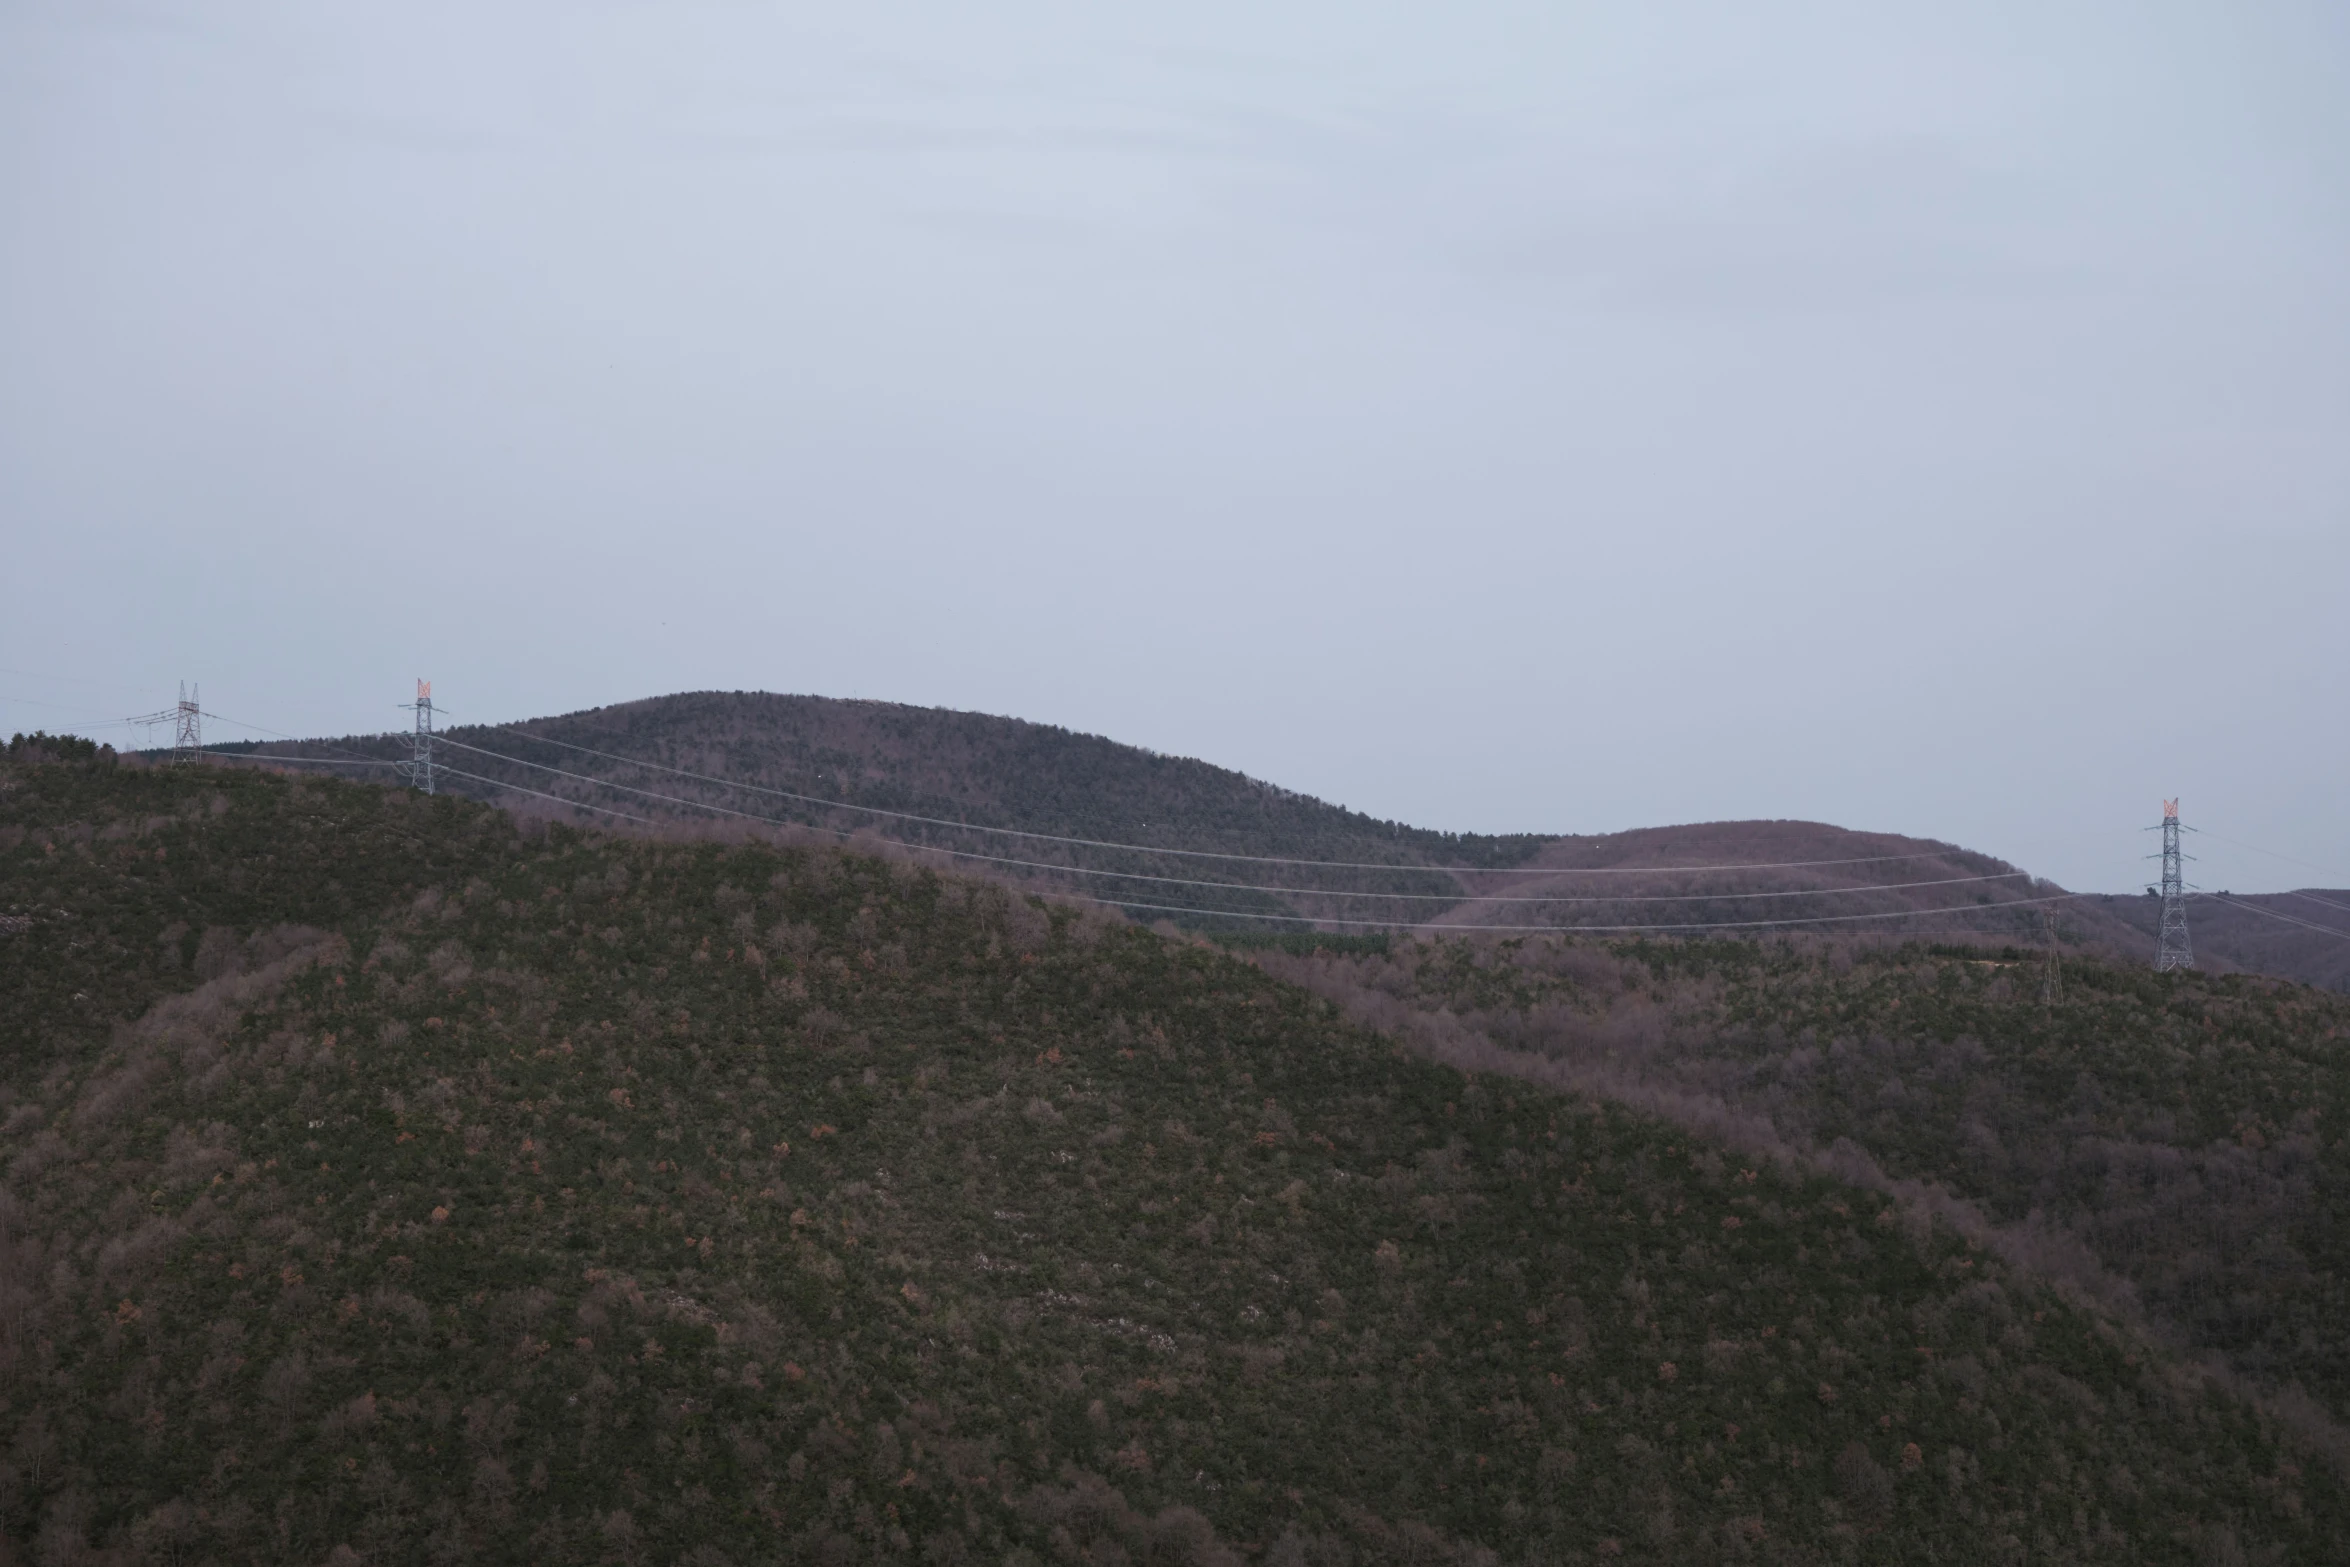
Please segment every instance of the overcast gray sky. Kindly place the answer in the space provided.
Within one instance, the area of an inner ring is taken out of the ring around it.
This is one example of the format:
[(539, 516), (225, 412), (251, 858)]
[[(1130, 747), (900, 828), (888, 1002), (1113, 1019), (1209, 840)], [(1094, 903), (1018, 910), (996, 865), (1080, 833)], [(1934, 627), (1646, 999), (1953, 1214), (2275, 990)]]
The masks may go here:
[(2160, 796), (2184, 795), (2189, 820), (2321, 870), (2203, 842), (2199, 881), (2240, 890), (2350, 881), (2350, 7), (2307, 3), (1249, 4), (317, 4), (0, 0), (0, 728), (70, 727), (158, 706), (184, 677), (221, 713), (295, 733), (383, 728), (420, 674), (463, 719), (507, 719), (694, 687), (806, 690), (1016, 714), (1212, 760), (1380, 814), (1446, 828), (1594, 831), (1693, 819), (1786, 815), (1956, 839), (2083, 888), (2136, 886)]

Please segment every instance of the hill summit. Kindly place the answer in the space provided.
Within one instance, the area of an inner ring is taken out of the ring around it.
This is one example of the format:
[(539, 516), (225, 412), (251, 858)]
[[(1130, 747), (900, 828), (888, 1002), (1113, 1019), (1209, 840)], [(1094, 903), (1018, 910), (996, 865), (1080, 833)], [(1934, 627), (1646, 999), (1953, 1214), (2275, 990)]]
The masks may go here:
[[(698, 692), (673, 695), (516, 724), (504, 731), (453, 731), (488, 748), (515, 750), (516, 734), (566, 742), (714, 776), (870, 807), (978, 825), (1184, 849), (1399, 864), (1516, 865), (1549, 841), (1547, 835), (1452, 834), (1381, 820), (1212, 764), (1015, 718), (881, 702), (761, 693)], [(549, 759), (543, 749), (526, 753), (528, 762)]]

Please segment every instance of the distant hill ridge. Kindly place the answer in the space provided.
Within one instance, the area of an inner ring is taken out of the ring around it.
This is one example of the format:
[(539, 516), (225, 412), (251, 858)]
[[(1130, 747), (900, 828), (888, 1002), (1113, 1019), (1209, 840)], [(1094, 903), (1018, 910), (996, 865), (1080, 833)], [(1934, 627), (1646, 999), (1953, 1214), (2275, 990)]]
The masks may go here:
[[(448, 732), (459, 771), (445, 786), (508, 804), (545, 807), (480, 779), (635, 815), (695, 817), (697, 805), (1006, 859), (1135, 873), (1060, 879), (1152, 919), (1173, 910), (1224, 910), (1174, 918), (1279, 929), (1312, 919), (1341, 930), (1395, 923), (1614, 926), (1724, 923), (1760, 931), (1783, 919), (1852, 920), (1845, 928), (2037, 940), (2040, 910), (2020, 900), (2054, 891), (2003, 860), (1945, 843), (1803, 821), (1712, 822), (1594, 835), (1449, 833), (1382, 819), (1210, 763), (1016, 718), (868, 700), (751, 692), (678, 693), (499, 726), (461, 726)], [(2252, 968), (2338, 987), (2350, 982), (2337, 940), (2239, 917), (2206, 950), (2208, 967)], [(2133, 908), (2086, 898), (2060, 907), (2065, 940), (2131, 956), (2149, 941)], [(255, 747), (261, 754), (404, 756), (400, 737), (378, 736)], [(1366, 873), (1222, 862), (1199, 855), (1265, 856), (1398, 867)], [(1128, 855), (1006, 835), (1006, 830), (1182, 851)], [(1803, 869), (1691, 875), (1687, 867), (1809, 862)], [(610, 759), (651, 763), (751, 788), (719, 786)], [(870, 814), (877, 811), (970, 824), (974, 831)], [(842, 803), (837, 810), (756, 791), (763, 788)], [(1193, 881), (1280, 888), (1269, 892), (1185, 885)]]
[(797, 788), (854, 804), (1034, 831), (1236, 853), (1360, 859), (1384, 863), (1501, 866), (1519, 864), (1551, 840), (1547, 834), (1451, 834), (1380, 819), (1209, 763), (1016, 718), (873, 701), (762, 693), (695, 692), (594, 709), (510, 726), (526, 732), (776, 787)]
[[(1673, 868), (1693, 861), (1861, 858), (1874, 855), (1969, 854), (1946, 844), (1797, 820), (1705, 823), (1595, 835), (1456, 833), (1382, 819), (1214, 764), (1017, 718), (874, 701), (765, 693), (694, 691), (495, 726), (470, 724), (446, 731), (447, 739), (528, 763), (550, 763), (692, 802), (720, 798), (707, 787), (674, 775), (634, 773), (619, 763), (526, 743), (525, 735), (765, 788), (787, 790), (861, 807), (1015, 830), (1192, 851), (1470, 870), (1611, 867)], [(569, 797), (657, 812), (662, 802), (580, 783), (469, 752), (456, 757), (464, 767)], [(256, 754), (405, 756), (404, 737), (371, 736), (253, 747)], [(895, 837), (916, 827), (850, 809), (830, 817), (803, 804), (771, 798), (749, 801), (760, 814), (839, 825), (863, 823)]]
[[(1500, 867), (1520, 864), (1553, 841), (1551, 835), (1451, 833), (1384, 820), (1212, 764), (1023, 719), (867, 700), (752, 692), (691, 692), (498, 725), (464, 725), (445, 731), (461, 769), (570, 800), (661, 815), (665, 796), (794, 822), (929, 841), (921, 824), (872, 814), (894, 812), (987, 828), (1229, 854), (1356, 860), (1383, 865)], [(371, 735), (237, 747), (259, 756), (405, 758), (405, 736)], [(637, 771), (564, 745), (841, 804), (840, 809), (715, 787), (652, 769)], [(445, 786), (459, 793), (498, 794), (476, 781), (452, 777)], [(536, 763), (605, 779), (606, 787), (557, 776)], [(561, 744), (532, 746), (523, 735)]]

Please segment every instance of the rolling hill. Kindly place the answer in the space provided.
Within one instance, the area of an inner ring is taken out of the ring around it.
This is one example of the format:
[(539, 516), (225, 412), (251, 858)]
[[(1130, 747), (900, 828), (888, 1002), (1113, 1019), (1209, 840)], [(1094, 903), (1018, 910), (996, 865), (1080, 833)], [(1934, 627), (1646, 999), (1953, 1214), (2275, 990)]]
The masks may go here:
[[(2039, 900), (2061, 891), (2001, 860), (1943, 843), (1795, 821), (1725, 822), (1589, 836), (1447, 834), (1381, 821), (1220, 768), (1020, 720), (872, 702), (749, 693), (690, 693), (502, 726), (457, 727), (447, 735), (445, 786), (527, 811), (563, 813), (563, 802), (655, 820), (788, 823), (926, 848), (939, 865), (1085, 895), (1194, 928), (1372, 930), (1391, 923), (1569, 926), (1597, 930), (1666, 925), (1754, 928), (1794, 918), (1860, 930), (1931, 930), (1938, 938), (2040, 941)], [(350, 762), (354, 775), (376, 774), (405, 749), (391, 736), (250, 746), (248, 754)], [(2062, 906), (2065, 941), (2118, 955), (2141, 947), (2141, 935), (2108, 905), (2081, 901)], [(1342, 864), (1241, 863), (1223, 855)], [(576, 821), (615, 820), (575, 809)], [(2215, 967), (2235, 965), (2214, 945)]]
[[(448, 731), (457, 768), (571, 798), (656, 814), (675, 808), (630, 789), (646, 789), (818, 826), (875, 830), (883, 820), (872, 811), (911, 813), (945, 822), (1210, 851), (1365, 861), (1387, 866), (1516, 864), (1549, 840), (1437, 832), (1371, 818), (1220, 767), (1024, 720), (879, 702), (763, 693), (696, 692), (667, 696), (501, 726), (460, 726)], [(255, 746), (262, 753), (390, 758), (407, 754), (394, 736)], [(655, 768), (632, 767), (570, 747), (581, 747), (766, 789), (795, 791), (815, 799), (786, 799), (716, 786)], [(932, 824), (895, 819), (890, 834), (966, 846), (964, 838)], [(556, 765), (603, 781), (566, 778), (526, 764)], [(478, 779), (454, 778), (457, 792), (486, 787)], [(827, 809), (817, 799), (868, 809)]]
[[(2350, 1531), (2344, 1473), (2293, 1421), (1932, 1204), (1587, 1092), (1429, 1060), (1308, 991), (1216, 948), (852, 849), (583, 832), (456, 799), (238, 769), (16, 758), (0, 785), (0, 1536), (41, 1562), (724, 1562), (2319, 1561)], [(1593, 944), (1616, 997), (1715, 985), (1709, 947)], [(2248, 1056), (2241, 1090), (2266, 1118), (2304, 1090)], [(1908, 976), (1870, 1004), (1915, 1008), (1947, 987)], [(2294, 1003), (2274, 1023), (2309, 1034), (2327, 1016)]]

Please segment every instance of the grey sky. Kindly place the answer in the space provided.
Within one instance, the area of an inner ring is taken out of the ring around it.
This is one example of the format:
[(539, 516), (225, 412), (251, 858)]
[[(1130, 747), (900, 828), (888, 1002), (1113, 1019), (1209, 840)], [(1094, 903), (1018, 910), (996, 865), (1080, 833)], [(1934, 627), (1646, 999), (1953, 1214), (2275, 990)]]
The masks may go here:
[(502, 719), (699, 686), (814, 691), (1013, 713), (1192, 755), (1431, 827), (1588, 831), (1723, 816), (1801, 816), (1960, 840), (2080, 887), (2133, 886), (2160, 795), (2183, 794), (2190, 821), (2323, 866), (2312, 872), (2205, 840), (2197, 880), (2240, 890), (2350, 880), (2350, 13), (2338, 4), (1187, 5), (149, 4), (0, 0), (0, 728), (60, 727), (154, 707), (187, 677), (218, 711), (291, 732), (383, 727), (420, 673), (463, 718)]

